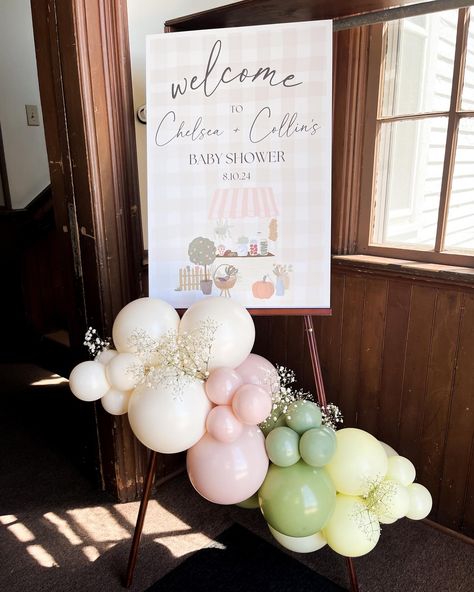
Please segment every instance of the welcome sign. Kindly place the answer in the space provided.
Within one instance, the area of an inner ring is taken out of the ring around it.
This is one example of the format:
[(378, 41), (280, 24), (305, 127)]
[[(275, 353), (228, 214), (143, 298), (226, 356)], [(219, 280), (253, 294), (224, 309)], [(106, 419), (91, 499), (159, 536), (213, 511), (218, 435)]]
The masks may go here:
[(165, 299), (177, 308), (186, 308), (199, 299), (210, 295), (233, 298), (249, 308), (329, 308), (330, 244), (330, 225), (332, 41), (332, 23), (328, 21), (309, 22), (154, 35), (147, 38), (147, 129), (149, 228), (149, 296)]

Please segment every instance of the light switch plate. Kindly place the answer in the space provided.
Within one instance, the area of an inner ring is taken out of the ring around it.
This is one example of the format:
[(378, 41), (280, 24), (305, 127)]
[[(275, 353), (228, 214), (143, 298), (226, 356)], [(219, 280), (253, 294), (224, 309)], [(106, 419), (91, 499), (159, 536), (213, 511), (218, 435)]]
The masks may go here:
[(36, 105), (25, 105), (27, 118), (27, 125), (30, 126), (38, 126), (40, 125), (39, 118), (38, 106)]

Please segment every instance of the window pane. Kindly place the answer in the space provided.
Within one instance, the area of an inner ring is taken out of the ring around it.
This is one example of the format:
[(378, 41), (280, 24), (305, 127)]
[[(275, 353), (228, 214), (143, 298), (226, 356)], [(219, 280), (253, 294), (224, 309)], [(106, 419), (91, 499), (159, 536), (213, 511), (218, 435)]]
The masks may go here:
[(447, 117), (428, 118), (381, 124), (379, 139), (375, 197), (375, 220), (372, 243), (377, 244), (433, 248), (435, 242), (447, 127)]
[(464, 77), (464, 81), (461, 106), (463, 110), (474, 110), (474, 11), (471, 11), (471, 17), (467, 45), (466, 61)]
[(382, 116), (389, 116), (436, 111), (447, 111), (449, 107), (453, 72), (458, 12), (456, 10), (404, 19), (387, 24), (387, 39), (382, 104)]
[(460, 122), (454, 171), (448, 214), (448, 219), (445, 238), (445, 250), (457, 251), (466, 249), (474, 251), (474, 118), (463, 118)]

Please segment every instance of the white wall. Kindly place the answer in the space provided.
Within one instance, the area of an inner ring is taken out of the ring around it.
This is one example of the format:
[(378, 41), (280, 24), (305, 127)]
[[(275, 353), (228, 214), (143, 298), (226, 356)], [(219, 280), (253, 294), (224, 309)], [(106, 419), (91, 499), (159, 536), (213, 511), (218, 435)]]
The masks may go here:
[[(44, 132), (42, 121), (32, 26), (30, 0), (2, 0), (0, 24), (0, 121), (2, 130), (6, 164), (11, 198), (13, 208), (21, 208), (25, 206), (43, 190), (50, 182)], [(40, 127), (27, 126), (25, 104), (39, 105)]]
[[(145, 103), (145, 36), (150, 34), (163, 32), (164, 22), (170, 19), (232, 3), (231, 0), (135, 0), (128, 0), (128, 16), (132, 75), (134, 106), (136, 112), (137, 108)], [(147, 248), (147, 216), (146, 173), (146, 126), (136, 121), (136, 127), (137, 149), (142, 217), (144, 233), (145, 248)]]

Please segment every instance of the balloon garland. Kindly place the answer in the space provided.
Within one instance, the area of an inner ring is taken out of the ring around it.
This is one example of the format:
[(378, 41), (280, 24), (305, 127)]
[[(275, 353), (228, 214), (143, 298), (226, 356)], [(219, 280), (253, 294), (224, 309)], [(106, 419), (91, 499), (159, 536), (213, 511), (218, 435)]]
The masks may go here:
[(115, 350), (91, 328), (86, 334), (85, 344), (95, 359), (78, 364), (70, 374), (70, 388), (74, 395), (84, 401), (100, 400), (105, 410), (114, 415), (128, 414), (133, 432), (144, 445), (160, 453), (173, 453), (187, 450), (187, 470), (191, 483), (200, 495), (212, 502), (260, 509), (274, 538), (285, 548), (302, 553), (313, 552), (328, 544), (337, 553), (349, 557), (358, 557), (371, 551), (379, 540), (382, 524), (390, 524), (405, 516), (417, 520), (428, 516), (432, 505), (431, 495), (423, 485), (414, 482), (415, 469), (412, 463), (365, 431), (354, 428), (336, 429), (342, 420), (339, 408), (331, 404), (322, 409), (312, 399), (311, 394), (294, 388), (295, 375), (285, 368), (273, 366), (268, 360), (251, 352), (255, 337), (255, 327), (247, 310), (231, 299), (209, 297), (194, 303), (180, 319), (173, 307), (159, 299), (143, 298), (128, 303), (115, 318), (112, 334)]

